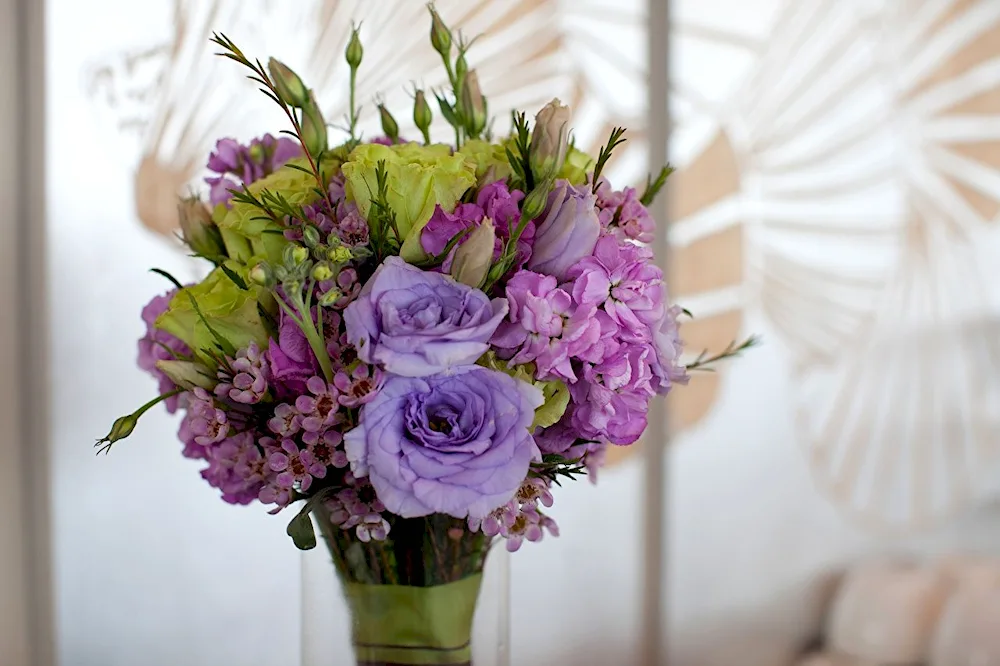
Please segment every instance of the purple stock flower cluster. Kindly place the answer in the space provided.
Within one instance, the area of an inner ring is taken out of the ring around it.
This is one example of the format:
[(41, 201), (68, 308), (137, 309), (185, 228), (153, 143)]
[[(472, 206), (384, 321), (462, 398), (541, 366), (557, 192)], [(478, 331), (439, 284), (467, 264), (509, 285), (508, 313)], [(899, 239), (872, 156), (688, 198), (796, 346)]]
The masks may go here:
[(210, 188), (209, 200), (212, 206), (220, 204), (228, 205), (232, 197), (231, 190), (239, 190), (241, 185), (248, 185), (267, 176), (290, 160), (301, 155), (301, 146), (294, 140), (287, 138), (276, 138), (269, 134), (252, 140), (249, 145), (243, 145), (231, 138), (222, 139), (217, 142), (215, 150), (211, 153), (207, 165), (208, 169), (216, 174), (205, 179)]
[[(599, 445), (585, 457), (603, 455), (602, 442), (623, 445), (634, 443), (646, 428), (649, 401), (654, 395), (666, 393), (674, 383), (686, 382), (685, 370), (679, 365), (680, 343), (677, 328), (678, 309), (666, 306), (667, 296), (662, 271), (655, 265), (651, 250), (634, 242), (643, 236), (648, 214), (632, 193), (604, 192), (604, 200), (628, 212), (630, 225), (615, 226), (625, 218), (612, 216), (605, 223), (607, 209), (591, 195), (562, 183), (552, 193), (547, 213), (538, 228), (534, 253), (527, 269), (519, 272), (508, 281), (505, 291), (510, 313), (490, 342), (511, 365), (534, 362), (539, 380), (563, 380), (569, 387), (572, 402), (560, 423), (535, 435), (542, 451), (565, 454), (582, 439)], [(547, 239), (558, 251), (542, 251), (538, 244)]]

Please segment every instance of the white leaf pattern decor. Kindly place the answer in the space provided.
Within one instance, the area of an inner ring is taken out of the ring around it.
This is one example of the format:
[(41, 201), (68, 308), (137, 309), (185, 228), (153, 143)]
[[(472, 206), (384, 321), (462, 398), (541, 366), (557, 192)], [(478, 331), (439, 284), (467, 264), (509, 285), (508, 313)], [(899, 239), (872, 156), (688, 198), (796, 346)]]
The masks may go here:
[[(709, 7), (682, 0), (675, 21), (674, 128), (672, 149), (681, 171), (675, 181), (672, 234), (674, 295), (696, 313), (706, 313), (695, 349), (724, 342), (738, 331), (743, 306), (759, 307), (792, 353), (796, 427), (819, 488), (849, 515), (874, 529), (904, 531), (930, 526), (972, 505), (980, 496), (987, 466), (1000, 460), (1000, 324), (990, 286), (998, 279), (994, 228), (1000, 206), (1000, 3), (983, 0), (952, 0), (751, 2), (746, 11), (775, 18), (758, 35), (712, 23), (733, 20)], [(678, 394), (677, 399), (700, 404), (671, 414), (681, 428), (711, 405), (720, 380), (709, 376), (701, 389)], [(716, 58), (737, 82), (714, 94), (704, 73), (708, 56)], [(685, 79), (685, 58), (697, 58), (702, 76)]]

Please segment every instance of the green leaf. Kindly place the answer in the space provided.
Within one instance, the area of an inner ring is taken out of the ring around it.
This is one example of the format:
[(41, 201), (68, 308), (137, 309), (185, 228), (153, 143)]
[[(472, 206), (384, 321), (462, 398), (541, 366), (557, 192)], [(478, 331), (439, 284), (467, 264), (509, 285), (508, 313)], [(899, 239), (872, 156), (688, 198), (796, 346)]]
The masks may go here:
[(218, 266), (232, 282), (239, 288), (244, 291), (248, 290), (246, 282), (237, 274), (231, 269), (223, 264)]
[(183, 289), (183, 287), (179, 281), (173, 276), (168, 272), (162, 269), (157, 268), (153, 268), (149, 270), (154, 273), (158, 274), (164, 277), (172, 283), (178, 290)]
[(317, 542), (310, 514), (311, 506), (308, 502), (304, 508), (290, 521), (287, 527), (286, 532), (292, 539), (296, 547), (301, 550), (310, 550), (316, 547)]

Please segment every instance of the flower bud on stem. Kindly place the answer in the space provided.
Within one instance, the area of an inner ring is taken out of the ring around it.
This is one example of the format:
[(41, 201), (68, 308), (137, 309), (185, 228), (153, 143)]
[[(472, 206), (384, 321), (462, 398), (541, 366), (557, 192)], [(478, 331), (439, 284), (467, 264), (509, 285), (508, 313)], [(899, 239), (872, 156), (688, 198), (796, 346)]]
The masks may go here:
[(384, 134), (394, 143), (398, 143), (399, 133), (398, 126), (393, 116), (383, 104), (379, 103), (377, 106), (380, 116), (381, 124)]
[(304, 107), (309, 102), (309, 92), (300, 77), (292, 70), (278, 60), (271, 58), (268, 63), (268, 67), (275, 89), (280, 100), (291, 107), (298, 108)]
[(325, 120), (315, 99), (314, 94), (310, 91), (309, 102), (302, 108), (303, 118), (301, 133), (301, 139), (306, 150), (318, 163), (320, 156), (328, 149), (328, 138)]
[(356, 78), (358, 69), (363, 57), (363, 50), (359, 35), (359, 26), (352, 25), (352, 32), (350, 40), (345, 53), (345, 58), (350, 68), (349, 97), (349, 132), (352, 140), (356, 140), (356, 128), (358, 120), (359, 110), (356, 106), (355, 102), (356, 84)]
[(415, 124), (421, 132), (423, 136), (425, 145), (429, 145), (431, 142), (429, 130), (433, 117), (432, 112), (426, 98), (423, 90), (417, 90), (415, 94), (413, 117)]
[(476, 70), (471, 70), (466, 74), (462, 87), (462, 104), (466, 131), (469, 138), (477, 139), (486, 127), (487, 119), (486, 100), (481, 93)]

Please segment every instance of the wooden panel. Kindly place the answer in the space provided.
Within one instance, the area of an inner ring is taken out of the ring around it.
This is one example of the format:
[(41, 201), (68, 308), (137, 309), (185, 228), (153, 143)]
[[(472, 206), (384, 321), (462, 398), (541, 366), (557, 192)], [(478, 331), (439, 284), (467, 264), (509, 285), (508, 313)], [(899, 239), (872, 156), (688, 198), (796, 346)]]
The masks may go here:
[[(16, 314), (19, 308), (18, 260), (20, 211), (18, 186), (20, 165), (17, 151), (5, 150), (0, 158), (0, 200), (6, 203), (7, 212), (0, 219), (0, 284), (0, 329), (0, 372), (7, 390), (0, 401), (0, 472), (0, 502), (5, 516), (0, 522), (0, 664), (7, 666), (27, 666), (31, 663), (29, 645), (26, 547), (24, 465), (21, 436), (21, 395), (16, 389), (20, 375), (18, 333), (20, 319)], [(18, 87), (17, 16), (15, 0), (0, 0), (0, 129), (6, 137), (17, 137), (19, 133), (18, 112)]]

